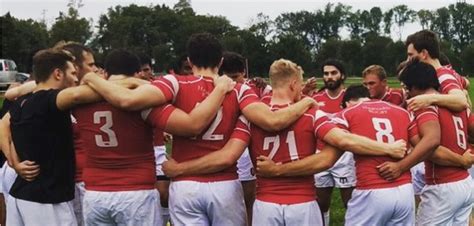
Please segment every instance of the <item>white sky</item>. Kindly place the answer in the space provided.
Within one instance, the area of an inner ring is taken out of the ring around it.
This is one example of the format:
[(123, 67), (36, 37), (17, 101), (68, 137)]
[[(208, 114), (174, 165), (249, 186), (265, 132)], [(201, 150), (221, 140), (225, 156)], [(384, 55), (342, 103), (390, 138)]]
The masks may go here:
[[(195, 12), (202, 15), (220, 15), (224, 16), (234, 25), (243, 28), (248, 27), (252, 18), (255, 18), (257, 14), (261, 12), (273, 19), (283, 12), (291, 12), (304, 10), (311, 11), (322, 9), (329, 2), (335, 3), (340, 2), (346, 5), (352, 6), (353, 10), (362, 9), (369, 9), (375, 6), (381, 7), (383, 12), (397, 5), (404, 4), (413, 10), (426, 9), (432, 10), (450, 5), (459, 1), (465, 1), (474, 5), (474, 0), (366, 0), (341, 0), (337, 1), (323, 0), (301, 1), (303, 0), (223, 0), (192, 0), (191, 4)], [(68, 0), (0, 0), (0, 14), (3, 15), (8, 12), (14, 17), (24, 19), (30, 18), (36, 20), (41, 20), (44, 18), (49, 27), (53, 24), (60, 11), (66, 12)], [(108, 8), (118, 5), (125, 6), (134, 3), (134, 4), (147, 6), (159, 4), (165, 4), (171, 7), (179, 0), (164, 0), (159, 1), (143, 0), (83, 0), (84, 6), (79, 9), (80, 16), (92, 19), (95, 24), (98, 20), (99, 16), (106, 13)], [(403, 30), (403, 37), (422, 28), (417, 24), (409, 24)]]

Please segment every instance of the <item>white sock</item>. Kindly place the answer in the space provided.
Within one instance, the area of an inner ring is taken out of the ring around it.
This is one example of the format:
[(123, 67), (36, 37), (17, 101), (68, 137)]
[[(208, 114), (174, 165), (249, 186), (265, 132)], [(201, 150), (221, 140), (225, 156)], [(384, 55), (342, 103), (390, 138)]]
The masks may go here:
[(167, 226), (169, 221), (170, 222), (171, 222), (170, 219), (169, 208), (167, 208), (161, 207), (161, 211), (163, 222), (163, 226)]
[(329, 226), (330, 216), (330, 212), (328, 209), (328, 211), (323, 213), (324, 223), (325, 226)]

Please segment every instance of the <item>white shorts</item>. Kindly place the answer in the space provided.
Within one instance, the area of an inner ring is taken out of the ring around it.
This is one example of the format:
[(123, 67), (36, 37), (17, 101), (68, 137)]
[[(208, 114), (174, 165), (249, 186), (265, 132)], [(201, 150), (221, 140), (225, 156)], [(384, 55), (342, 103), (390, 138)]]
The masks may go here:
[(83, 207), (84, 221), (85, 225), (91, 226), (98, 225), (121, 225), (125, 226), (146, 225), (162, 225), (162, 221), (159, 206), (159, 193), (154, 189), (149, 190), (128, 191), (110, 192), (92, 191), (86, 190), (84, 197)]
[(169, 208), (168, 210), (168, 208), (162, 207), (161, 206), (159, 207), (161, 210), (162, 226), (167, 226), (169, 221), (171, 224), (170, 220)]
[(0, 189), (2, 194), (3, 192), (6, 201), (7, 203), (7, 197), (12, 186), (16, 179), (17, 175), (14, 169), (9, 166), (7, 162), (5, 162), (1, 169), (0, 174), (1, 182), (1, 184)]
[(169, 202), (170, 214), (173, 225), (179, 226), (184, 225), (199, 225), (203, 226), (210, 225), (224, 225), (243, 226), (247, 224), (246, 213), (241, 182), (238, 180), (228, 180), (230, 181), (208, 182), (184, 181), (172, 181), (170, 185), (169, 196)]
[(155, 161), (156, 171), (156, 176), (165, 176), (164, 172), (162, 170), (162, 166), (163, 162), (167, 160), (166, 155), (166, 146), (164, 145), (160, 146), (154, 146)]
[(314, 175), (315, 181), (315, 186), (319, 188), (335, 187), (340, 188), (346, 188), (355, 187), (356, 183), (355, 162), (353, 157), (353, 153), (346, 151), (334, 165), (334, 166), (326, 171), (319, 173)]
[(82, 206), (83, 201), (85, 192), (85, 186), (84, 182), (77, 182), (75, 185), (75, 191), (74, 198), (72, 201), (72, 203), (77, 222), (77, 223), (79, 226), (83, 226), (84, 224)]
[(468, 225), (469, 216), (471, 212), (474, 200), (474, 184), (471, 177), (466, 177), (468, 178), (455, 182), (433, 185), (426, 185), (423, 189), (421, 195), (421, 201), (419, 205), (416, 221), (416, 225), (454, 225), (452, 226), (461, 225)]
[(249, 181), (256, 180), (256, 178), (254, 168), (251, 160), (250, 157), (248, 148), (246, 148), (240, 157), (237, 162), (237, 171), (239, 178), (240, 181)]
[(256, 200), (253, 206), (253, 212), (252, 225), (270, 225), (274, 226), (295, 225), (323, 225), (323, 222), (320, 209), (316, 201), (312, 201), (303, 203), (287, 205), (267, 202)]
[(412, 177), (412, 182), (414, 189), (415, 195), (420, 195), (422, 190), (425, 185), (425, 166), (424, 162), (421, 162), (419, 163), (410, 169)]
[(348, 203), (348, 207), (345, 217), (345, 225), (408, 225), (413, 225), (415, 221), (415, 205), (413, 188), (411, 184), (407, 184), (392, 188), (372, 189), (362, 190), (354, 189), (352, 196)]
[(469, 172), (472, 178), (474, 179), (474, 166), (472, 166), (469, 170)]
[(7, 218), (6, 225), (13, 226), (33, 225), (64, 226), (73, 226), (77, 225), (76, 219), (74, 213), (73, 207), (71, 202), (64, 202), (56, 204), (46, 204), (28, 201), (15, 198), (12, 195), (7, 198), (9, 199), (7, 207)]

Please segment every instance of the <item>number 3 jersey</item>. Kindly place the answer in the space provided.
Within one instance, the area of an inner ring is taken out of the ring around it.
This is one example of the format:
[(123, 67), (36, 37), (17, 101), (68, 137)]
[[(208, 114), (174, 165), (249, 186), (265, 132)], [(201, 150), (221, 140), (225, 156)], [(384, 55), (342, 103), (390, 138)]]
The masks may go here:
[[(354, 106), (347, 108), (336, 114), (332, 120), (337, 123), (343, 128), (354, 134), (364, 136), (380, 142), (389, 143), (402, 139), (408, 143), (410, 137), (417, 134), (417, 128), (412, 116), (404, 109), (386, 102), (378, 100), (371, 100), (362, 102)], [(359, 189), (369, 189), (386, 188), (399, 186), (411, 182), (410, 171), (403, 173), (400, 177), (393, 181), (388, 181), (382, 178), (377, 170), (377, 166), (387, 161), (391, 162), (398, 161), (390, 157), (380, 156), (371, 156), (354, 154), (357, 182), (356, 187)]]
[[(86, 153), (86, 160), (85, 167), (83, 171), (83, 179), (87, 190), (104, 191), (124, 191), (154, 189), (155, 178), (155, 166), (153, 144), (153, 137), (152, 122), (145, 122), (149, 116), (150, 110), (142, 111), (125, 111), (114, 107), (105, 101), (99, 103), (84, 105), (74, 109), (73, 114), (77, 120), (77, 125)], [(172, 106), (161, 107), (162, 111), (154, 110), (154, 112), (159, 112), (164, 115), (170, 114), (172, 110)]]
[[(279, 132), (268, 132), (252, 124), (248, 124), (243, 116), (242, 116), (237, 125), (238, 130), (237, 137), (249, 143), (249, 147), (250, 153), (254, 166), (256, 165), (256, 158), (261, 155), (270, 157), (274, 162), (286, 163), (297, 160), (302, 159), (315, 153), (316, 149), (316, 141), (323, 138), (330, 130), (337, 127), (331, 123), (324, 112), (311, 108), (294, 123), (287, 128)], [(271, 178), (257, 177), (256, 185), (257, 183), (256, 197), (258, 200), (280, 204), (293, 204), (307, 202), (315, 200), (316, 196), (314, 185), (314, 178), (312, 174), (309, 176)], [(281, 109), (289, 105), (280, 106), (272, 105), (272, 110)]]
[[(237, 84), (231, 92), (227, 93), (220, 109), (211, 124), (199, 135), (193, 138), (177, 136), (173, 136), (173, 142), (172, 157), (178, 162), (186, 161), (198, 158), (220, 149), (224, 146), (231, 137), (235, 127), (236, 122), (242, 109), (251, 104), (259, 101), (257, 95), (246, 85)], [(213, 79), (209, 78), (194, 76), (179, 76), (167, 75), (160, 79), (153, 82), (163, 93), (168, 101), (172, 102), (175, 107), (179, 108), (188, 113), (198, 104), (203, 101), (214, 89)], [(213, 174), (177, 177), (175, 180), (190, 180), (204, 182), (230, 180), (237, 179), (235, 163), (234, 166)]]

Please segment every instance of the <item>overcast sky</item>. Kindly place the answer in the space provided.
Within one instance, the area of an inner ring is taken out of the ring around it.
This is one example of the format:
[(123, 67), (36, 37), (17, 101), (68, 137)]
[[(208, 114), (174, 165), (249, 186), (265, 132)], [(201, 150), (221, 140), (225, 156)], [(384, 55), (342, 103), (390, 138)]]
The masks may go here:
[[(194, 10), (197, 14), (208, 15), (220, 15), (224, 16), (234, 25), (243, 28), (248, 27), (251, 21), (257, 14), (261, 12), (273, 19), (283, 12), (291, 12), (304, 10), (311, 11), (321, 9), (329, 2), (335, 3), (340, 2), (346, 5), (352, 6), (353, 10), (362, 9), (369, 9), (375, 6), (379, 6), (385, 11), (397, 5), (404, 4), (413, 10), (426, 9), (432, 10), (437, 8), (444, 7), (462, 0), (354, 0), (341, 0), (337, 1), (319, 0), (307, 1), (295, 0), (220, 0), (192, 0), (191, 3)], [(68, 0), (0, 0), (0, 14), (3, 15), (8, 12), (14, 17), (24, 19), (31, 18), (35, 20), (41, 20), (44, 18), (49, 27), (53, 24), (60, 11), (66, 12)], [(171, 7), (179, 0), (152, 1), (146, 0), (83, 0), (83, 6), (79, 10), (80, 15), (87, 18), (92, 18), (93, 22), (96, 23), (100, 15), (106, 13), (108, 8), (118, 5), (126, 6), (133, 3), (139, 5), (147, 6), (159, 4), (165, 4)], [(417, 23), (404, 27), (403, 37), (421, 28)], [(474, 0), (466, 0), (469, 4), (474, 4)]]

